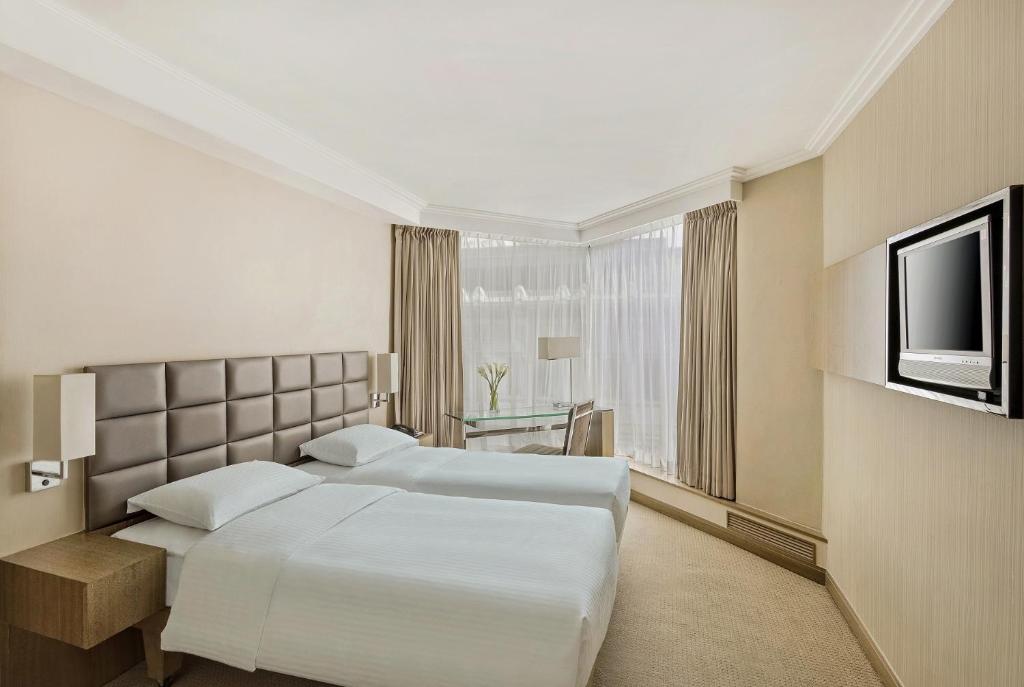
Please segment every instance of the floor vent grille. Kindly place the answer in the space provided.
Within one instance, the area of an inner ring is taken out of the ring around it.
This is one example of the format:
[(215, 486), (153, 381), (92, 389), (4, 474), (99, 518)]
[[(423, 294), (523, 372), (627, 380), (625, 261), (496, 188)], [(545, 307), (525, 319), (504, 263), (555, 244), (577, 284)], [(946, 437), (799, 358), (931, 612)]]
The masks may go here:
[(816, 563), (815, 550), (815, 544), (728, 510), (727, 515), (727, 528), (736, 531), (765, 545), (783, 552), (788, 555), (812, 564)]

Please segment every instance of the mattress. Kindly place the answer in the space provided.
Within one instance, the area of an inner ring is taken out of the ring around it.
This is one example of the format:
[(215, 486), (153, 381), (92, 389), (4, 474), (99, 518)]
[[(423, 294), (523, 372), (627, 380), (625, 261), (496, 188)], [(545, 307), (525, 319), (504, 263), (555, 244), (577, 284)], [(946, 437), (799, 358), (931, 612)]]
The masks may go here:
[(210, 533), (200, 529), (185, 526), (159, 518), (153, 518), (121, 530), (111, 536), (117, 538), (158, 547), (166, 550), (166, 605), (171, 606), (176, 596), (182, 567), (186, 553), (197, 543)]
[(295, 465), (299, 469), (324, 477), (326, 482), (397, 487), (411, 492), (568, 505), (578, 505), (605, 508), (612, 513), (617, 539), (621, 537), (630, 498), (629, 463), (619, 458), (514, 454), (444, 448), (412, 446), (390, 453), (375, 461), (356, 467), (344, 467), (318, 461)]
[(617, 554), (610, 512), (596, 508), (408, 493), (391, 487), (329, 484), (314, 487), (241, 516), (196, 542), (186, 556), (177, 597), (161, 639), (162, 649), (197, 655), (246, 670), (262, 669), (349, 687), (501, 687), (584, 687), (605, 635), (615, 595)]

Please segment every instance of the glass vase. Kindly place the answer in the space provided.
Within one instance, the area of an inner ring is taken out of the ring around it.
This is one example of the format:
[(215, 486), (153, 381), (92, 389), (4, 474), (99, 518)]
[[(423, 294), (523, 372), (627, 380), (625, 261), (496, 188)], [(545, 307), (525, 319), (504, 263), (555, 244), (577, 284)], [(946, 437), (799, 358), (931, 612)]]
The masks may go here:
[(498, 397), (497, 388), (491, 388), (489, 395), (489, 411), (498, 411)]

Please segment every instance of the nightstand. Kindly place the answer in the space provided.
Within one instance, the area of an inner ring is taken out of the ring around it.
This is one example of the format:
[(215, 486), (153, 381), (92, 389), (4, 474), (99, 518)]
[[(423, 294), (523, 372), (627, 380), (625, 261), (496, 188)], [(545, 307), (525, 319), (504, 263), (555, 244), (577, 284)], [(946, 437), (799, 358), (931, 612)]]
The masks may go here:
[(434, 435), (431, 433), (426, 433), (418, 436), (419, 445), (422, 446), (432, 447), (435, 446)]
[(63, 687), (100, 687), (143, 659), (141, 635), (128, 629), (165, 608), (165, 550), (96, 534), (78, 533), (0, 559), (0, 685), (53, 685)]

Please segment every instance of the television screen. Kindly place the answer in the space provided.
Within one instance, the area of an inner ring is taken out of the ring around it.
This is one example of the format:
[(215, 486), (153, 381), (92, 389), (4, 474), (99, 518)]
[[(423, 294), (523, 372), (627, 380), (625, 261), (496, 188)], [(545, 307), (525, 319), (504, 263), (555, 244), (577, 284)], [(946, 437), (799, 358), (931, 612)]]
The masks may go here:
[(951, 240), (913, 250), (905, 255), (904, 269), (906, 329), (905, 333), (906, 349), (912, 351), (943, 351), (984, 352), (984, 327), (981, 264), (981, 235), (976, 230)]

